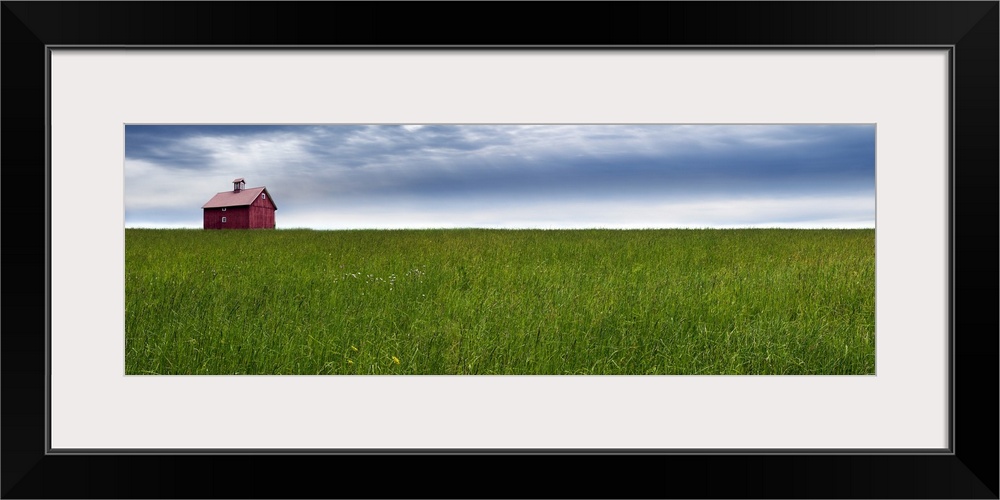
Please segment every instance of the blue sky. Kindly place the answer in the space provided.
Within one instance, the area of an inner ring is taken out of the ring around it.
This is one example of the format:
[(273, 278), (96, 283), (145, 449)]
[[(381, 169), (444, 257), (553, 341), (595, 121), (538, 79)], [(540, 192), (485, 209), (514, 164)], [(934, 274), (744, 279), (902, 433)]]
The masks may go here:
[(875, 227), (875, 125), (423, 125), (127, 125), (125, 129), (125, 227), (201, 227), (201, 206), (217, 192), (231, 190), (234, 177), (245, 177), (247, 187), (266, 186), (277, 206), (276, 227), (325, 229), (467, 227), (513, 228), (824, 227)]

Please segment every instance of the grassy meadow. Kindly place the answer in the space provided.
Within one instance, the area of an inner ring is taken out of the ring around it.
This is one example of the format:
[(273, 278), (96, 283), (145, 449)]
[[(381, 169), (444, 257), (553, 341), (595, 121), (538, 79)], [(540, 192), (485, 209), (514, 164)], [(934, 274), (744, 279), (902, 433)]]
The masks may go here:
[(873, 374), (875, 369), (875, 230), (488, 230), (484, 229), (316, 231), (310, 230), (225, 231), (125, 229), (125, 366), (127, 374), (296, 374), (300, 375), (369, 374), (663, 375), (686, 374)]

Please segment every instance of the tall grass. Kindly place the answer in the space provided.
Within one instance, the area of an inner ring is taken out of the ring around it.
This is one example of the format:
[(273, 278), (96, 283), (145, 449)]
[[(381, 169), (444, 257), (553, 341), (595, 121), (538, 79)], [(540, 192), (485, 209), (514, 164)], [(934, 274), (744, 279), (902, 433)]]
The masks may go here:
[(875, 271), (874, 230), (378, 230), (332, 231), (289, 230), (225, 231), (126, 229), (125, 288), (126, 374), (874, 374), (875, 359)]

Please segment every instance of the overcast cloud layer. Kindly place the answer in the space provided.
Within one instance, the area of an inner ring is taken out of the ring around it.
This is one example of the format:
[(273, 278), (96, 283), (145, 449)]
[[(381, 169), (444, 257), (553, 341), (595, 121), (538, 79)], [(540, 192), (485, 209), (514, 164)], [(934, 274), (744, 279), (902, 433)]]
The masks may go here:
[(337, 125), (247, 126), (127, 125), (125, 132), (125, 218), (127, 227), (202, 227), (202, 205), (217, 192), (231, 190), (234, 177), (245, 177), (247, 187), (266, 186), (277, 205), (276, 227), (327, 229), (464, 227), (543, 228), (789, 227), (875, 227), (875, 125)]

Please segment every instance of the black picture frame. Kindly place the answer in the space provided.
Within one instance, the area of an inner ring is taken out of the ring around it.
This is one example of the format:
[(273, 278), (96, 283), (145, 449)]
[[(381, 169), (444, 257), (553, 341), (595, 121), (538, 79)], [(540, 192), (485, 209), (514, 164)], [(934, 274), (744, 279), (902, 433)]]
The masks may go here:
[[(628, 498), (998, 498), (997, 371), (998, 366), (997, 269), (998, 241), (998, 43), (999, 2), (583, 2), (579, 3), (407, 2), (3, 2), (2, 11), (2, 163), (6, 173), (4, 222), (9, 236), (2, 249), (7, 264), (38, 274), (18, 280), (3, 296), (7, 312), (2, 341), (2, 494), (4, 498), (312, 498), (316, 497), (445, 498), (501, 497)], [(47, 332), (50, 237), (48, 226), (47, 46), (123, 46), (413, 46), (654, 47), (775, 46), (798, 47), (950, 47), (952, 79), (951, 258), (951, 446), (948, 453), (695, 453), (673, 454), (606, 453), (442, 453), (282, 454), (196, 453), (49, 454), (47, 446)]]

